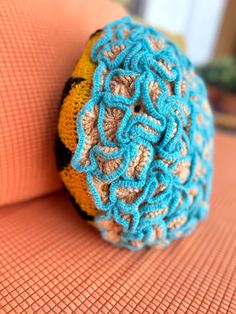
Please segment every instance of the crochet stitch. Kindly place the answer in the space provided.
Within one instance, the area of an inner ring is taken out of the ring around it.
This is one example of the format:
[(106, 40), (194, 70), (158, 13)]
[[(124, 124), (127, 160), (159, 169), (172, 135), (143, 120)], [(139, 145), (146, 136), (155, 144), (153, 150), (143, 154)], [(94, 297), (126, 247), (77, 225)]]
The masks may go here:
[[(73, 76), (68, 82), (63, 100), (58, 129), (59, 139), (57, 156), (70, 156), (70, 164), (60, 162), (63, 181), (73, 197), (73, 201), (79, 205), (90, 221), (94, 216), (94, 223), (101, 232), (103, 238), (117, 245), (137, 250), (147, 246), (166, 246), (174, 239), (184, 236), (194, 229), (198, 221), (206, 217), (208, 210), (212, 176), (213, 134), (213, 117), (207, 99), (206, 90), (202, 81), (195, 73), (192, 64), (174, 44), (160, 32), (151, 27), (139, 25), (127, 17), (107, 25), (102, 31), (97, 32), (91, 38)], [(72, 111), (73, 120), (69, 117)]]

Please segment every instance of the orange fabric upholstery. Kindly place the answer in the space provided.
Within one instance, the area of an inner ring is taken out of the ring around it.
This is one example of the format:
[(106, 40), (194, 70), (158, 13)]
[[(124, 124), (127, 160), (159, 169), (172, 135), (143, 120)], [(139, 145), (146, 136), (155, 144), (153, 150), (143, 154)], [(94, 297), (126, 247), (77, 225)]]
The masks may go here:
[(27, 199), (57, 190), (61, 185), (56, 169), (55, 162), (54, 145), (60, 98), (65, 82), (70, 75), (76, 62), (79, 57), (90, 34), (115, 19), (125, 15), (124, 10), (114, 3), (108, 0), (91, 1), (73, 0), (42, 0), (38, 1), (30, 0), (0, 0), (1, 49), (0, 64), (1, 73), (0, 88), (0, 173), (0, 205)]
[(1, 208), (0, 215), (0, 313), (145, 313), (236, 313), (235, 232), (236, 192), (235, 162), (236, 156), (236, 137), (219, 133), (216, 140), (216, 169), (212, 202), (212, 208), (209, 218), (201, 224), (193, 234), (174, 243), (166, 249), (158, 251), (146, 250), (134, 252), (114, 247), (102, 240), (97, 232), (92, 227), (81, 221), (62, 191), (30, 201)]

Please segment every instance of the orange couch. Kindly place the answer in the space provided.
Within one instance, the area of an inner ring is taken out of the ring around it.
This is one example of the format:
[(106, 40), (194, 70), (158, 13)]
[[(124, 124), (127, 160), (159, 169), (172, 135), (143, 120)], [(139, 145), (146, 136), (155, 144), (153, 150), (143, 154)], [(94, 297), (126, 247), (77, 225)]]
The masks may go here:
[(37, 0), (0, 0), (2, 30), (0, 67), (2, 76), (0, 83), (0, 150), (0, 205), (0, 313), (216, 313), (236, 313), (235, 236), (236, 186), (235, 161), (236, 157), (236, 137), (219, 131), (216, 136), (215, 173), (211, 211), (208, 219), (202, 223), (193, 234), (174, 243), (166, 249), (157, 251), (152, 249), (134, 252), (114, 247), (102, 240), (96, 230), (82, 221), (72, 207), (56, 173), (53, 145), (60, 95), (64, 82), (71, 71), (90, 33), (115, 18), (123, 15), (125, 11), (105, 0), (94, 2), (92, 9), (86, 1), (72, 0)]

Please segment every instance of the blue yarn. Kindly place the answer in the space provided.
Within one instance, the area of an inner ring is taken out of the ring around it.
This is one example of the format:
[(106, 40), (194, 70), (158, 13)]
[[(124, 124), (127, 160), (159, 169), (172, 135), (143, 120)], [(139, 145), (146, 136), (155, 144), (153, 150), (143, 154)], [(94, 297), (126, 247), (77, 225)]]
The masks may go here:
[[(212, 142), (214, 135), (213, 116), (206, 104), (207, 98), (206, 90), (203, 82), (194, 72), (193, 66), (175, 44), (154, 28), (134, 23), (128, 16), (107, 25), (103, 31), (103, 36), (94, 44), (91, 54), (91, 58), (97, 65), (93, 79), (93, 86), (90, 99), (81, 110), (77, 119), (78, 144), (72, 159), (71, 164), (75, 170), (86, 173), (88, 185), (96, 206), (100, 211), (95, 221), (103, 237), (109, 241), (108, 230), (100, 226), (100, 221), (111, 220), (121, 227), (120, 240), (114, 244), (136, 250), (146, 246), (158, 244), (165, 246), (174, 240), (190, 233), (195, 227), (199, 221), (207, 216), (211, 191), (213, 146)], [(86, 112), (90, 112), (96, 104), (100, 107), (97, 125), (101, 144), (94, 145), (89, 152), (89, 166), (80, 163), (86, 141), (86, 135), (82, 125), (82, 120)], [(103, 128), (106, 109), (110, 107), (120, 109), (124, 114), (116, 133), (116, 140), (108, 139)], [(113, 94), (110, 83), (114, 76), (129, 76), (134, 75), (134, 91), (131, 97)], [(149, 151), (148, 159), (141, 172), (135, 177), (130, 176), (127, 171), (130, 163), (137, 155), (140, 144)], [(96, 157), (100, 156), (108, 161), (117, 158), (121, 159), (120, 166), (111, 173), (107, 174), (100, 169)], [(132, 189), (139, 189), (140, 193), (133, 202), (128, 203), (117, 196), (117, 192), (119, 188)], [(109, 185), (109, 199), (105, 204), (93, 181), (95, 177)], [(150, 96), (149, 87), (151, 82), (157, 82), (160, 92), (154, 103)], [(189, 163), (189, 174), (183, 180), (176, 172), (182, 163)], [(125, 47), (113, 61), (104, 52), (110, 52), (113, 46), (121, 46)], [(133, 114), (132, 107), (137, 101), (141, 101), (147, 114)], [(150, 42), (150, 38), (163, 42), (164, 46), (157, 50), (153, 48)], [(105, 69), (108, 73), (105, 78), (104, 85), (100, 86)], [(155, 238), (153, 230), (161, 230), (160, 236)], [(106, 153), (102, 147), (116, 148), (112, 151)], [(185, 222), (173, 227), (173, 222), (181, 220)], [(183, 81), (186, 87), (184, 94), (180, 92)], [(168, 92), (167, 84), (172, 84), (172, 93)], [(148, 215), (159, 209), (160, 213), (155, 216)], [(155, 193), (160, 186), (166, 187), (163, 191)], [(190, 191), (198, 191), (192, 197)], [(132, 218), (127, 220), (124, 215), (128, 215)], [(166, 69), (165, 64), (169, 65), (169, 70)], [(200, 136), (199, 143), (195, 137)], [(130, 33), (125, 35), (124, 30)], [(187, 154), (183, 153), (186, 148)]]

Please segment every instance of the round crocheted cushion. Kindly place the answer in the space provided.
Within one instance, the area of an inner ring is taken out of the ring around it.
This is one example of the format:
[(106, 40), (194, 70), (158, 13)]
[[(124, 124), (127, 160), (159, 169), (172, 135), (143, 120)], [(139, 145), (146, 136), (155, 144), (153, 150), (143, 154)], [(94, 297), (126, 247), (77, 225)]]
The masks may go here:
[(114, 244), (132, 249), (139, 249), (145, 246), (166, 246), (174, 239), (184, 236), (193, 230), (198, 221), (206, 217), (208, 211), (212, 177), (213, 127), (213, 117), (208, 103), (205, 86), (200, 78), (195, 73), (192, 64), (174, 44), (160, 32), (150, 27), (135, 23), (127, 17), (107, 25), (104, 29), (93, 34), (64, 89), (58, 127), (57, 147), (57, 164), (62, 179), (70, 194), (73, 203), (83, 218), (95, 225), (100, 231), (103, 237)]

